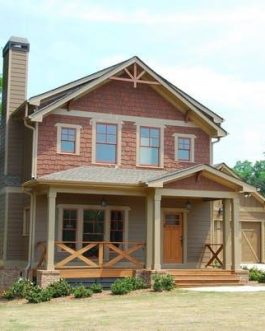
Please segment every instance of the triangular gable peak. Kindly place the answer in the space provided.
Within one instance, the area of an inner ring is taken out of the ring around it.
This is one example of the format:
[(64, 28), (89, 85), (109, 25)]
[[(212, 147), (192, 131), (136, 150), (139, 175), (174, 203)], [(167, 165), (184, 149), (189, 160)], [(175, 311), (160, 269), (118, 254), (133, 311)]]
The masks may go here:
[(191, 190), (219, 191), (244, 192), (256, 192), (255, 187), (251, 186), (236, 178), (234, 178), (229, 175), (223, 173), (209, 166), (205, 165), (199, 165), (181, 171), (177, 171), (168, 175), (149, 182), (148, 185), (150, 187), (158, 187)]
[[(39, 99), (40, 105), (28, 118), (32, 121), (41, 122), (45, 116), (49, 113), (66, 105), (72, 100), (75, 100), (96, 89), (110, 81), (117, 80), (132, 84), (136, 88), (141, 84), (148, 84), (156, 91), (170, 102), (175, 105), (176, 108), (184, 113), (186, 119), (193, 122), (200, 127), (212, 137), (222, 137), (226, 135), (226, 131), (221, 128), (220, 125), (222, 118), (199, 103), (160, 76), (156, 73), (137, 57), (134, 57), (130, 59), (110, 68), (108, 71), (102, 71), (102, 74), (96, 75), (94, 79), (90, 80), (85, 84), (83, 79), (81, 86), (76, 86), (65, 93), (60, 88), (60, 97), (57, 99), (53, 94), (49, 94), (49, 98), (51, 98), (51, 102), (45, 102), (42, 106), (42, 101)], [(68, 83), (66, 88), (69, 88)]]

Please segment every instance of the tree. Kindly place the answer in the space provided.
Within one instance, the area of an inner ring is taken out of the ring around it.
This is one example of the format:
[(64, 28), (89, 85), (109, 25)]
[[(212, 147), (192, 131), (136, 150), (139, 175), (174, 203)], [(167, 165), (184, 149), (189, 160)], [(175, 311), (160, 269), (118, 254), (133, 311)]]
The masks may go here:
[(265, 196), (265, 160), (260, 160), (262, 161), (257, 161), (253, 163), (249, 161), (238, 161), (234, 167), (235, 172), (246, 182), (256, 187), (261, 191), (259, 192)]

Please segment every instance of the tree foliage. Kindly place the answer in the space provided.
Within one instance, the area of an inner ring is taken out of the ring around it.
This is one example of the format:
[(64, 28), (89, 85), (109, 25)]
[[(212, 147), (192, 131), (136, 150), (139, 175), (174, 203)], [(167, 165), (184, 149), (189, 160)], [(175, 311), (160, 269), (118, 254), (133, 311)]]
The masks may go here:
[(253, 163), (249, 161), (238, 161), (234, 167), (235, 172), (246, 182), (256, 187), (261, 191), (259, 192), (265, 196), (265, 160), (261, 160), (254, 163)]

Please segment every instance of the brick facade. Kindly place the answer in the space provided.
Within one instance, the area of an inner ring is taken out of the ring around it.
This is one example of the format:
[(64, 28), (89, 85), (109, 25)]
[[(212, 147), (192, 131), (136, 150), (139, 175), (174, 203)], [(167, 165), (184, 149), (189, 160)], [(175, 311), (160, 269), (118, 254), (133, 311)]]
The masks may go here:
[[(37, 172), (39, 176), (80, 166), (86, 166), (91, 165), (92, 159), (91, 146), (92, 148), (92, 126), (89, 118), (57, 115), (50, 114), (39, 125), (38, 157), (37, 166)], [(148, 86), (140, 86), (135, 89), (130, 84), (117, 82), (112, 82), (71, 103), (70, 108), (76, 110), (117, 114), (122, 115), (140, 116), (176, 120), (184, 120), (182, 113), (175, 108), (151, 88)], [(176, 162), (174, 159), (174, 133), (192, 134), (196, 136), (195, 143), (195, 163), (210, 163), (210, 138), (201, 128), (186, 127), (166, 126), (164, 130), (164, 169), (176, 169), (182, 167), (188, 167), (192, 164), (189, 162)], [(81, 125), (80, 150), (80, 155), (69, 155), (57, 154), (57, 132), (56, 123), (64, 123)], [(132, 168), (136, 167), (136, 125), (132, 122), (124, 121), (122, 125), (121, 167), (128, 168)]]
[(0, 292), (4, 291), (5, 290), (21, 276), (21, 269), (20, 269), (16, 267), (10, 268), (12, 267), (6, 267), (4, 268), (0, 268)]

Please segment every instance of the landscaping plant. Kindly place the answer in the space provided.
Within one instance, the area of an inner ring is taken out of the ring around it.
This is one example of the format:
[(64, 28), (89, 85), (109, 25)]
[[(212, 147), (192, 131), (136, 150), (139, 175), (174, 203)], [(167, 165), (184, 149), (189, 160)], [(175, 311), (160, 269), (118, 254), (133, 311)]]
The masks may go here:
[(47, 288), (50, 292), (53, 298), (54, 298), (71, 295), (70, 294), (72, 293), (72, 288), (69, 283), (65, 280), (64, 279), (60, 279), (60, 280), (53, 283), (48, 286)]
[(24, 278), (20, 278), (12, 284), (3, 294), (3, 297), (9, 300), (23, 298), (25, 298), (26, 294), (34, 287), (34, 284), (30, 281)]
[(154, 282), (153, 285), (153, 289), (155, 292), (170, 291), (174, 289), (175, 288), (175, 284), (174, 280), (172, 276), (168, 274), (155, 274), (153, 278)]
[(91, 297), (93, 295), (93, 291), (91, 289), (84, 287), (86, 286), (80, 285), (82, 286), (75, 287), (73, 290), (73, 294), (75, 298), (82, 298)]
[(43, 302), (50, 301), (52, 297), (52, 293), (48, 288), (44, 289), (39, 287), (40, 286), (35, 286), (26, 293), (25, 297), (28, 301), (30, 303), (39, 303)]
[(91, 289), (93, 293), (100, 293), (104, 290), (103, 289), (102, 285), (96, 282), (94, 283), (90, 286), (90, 290)]
[(119, 295), (126, 294), (130, 292), (135, 290), (140, 289), (146, 288), (146, 284), (145, 283), (141, 278), (137, 277), (127, 277), (122, 279), (118, 279), (112, 284), (111, 289), (111, 290), (114, 295)]

